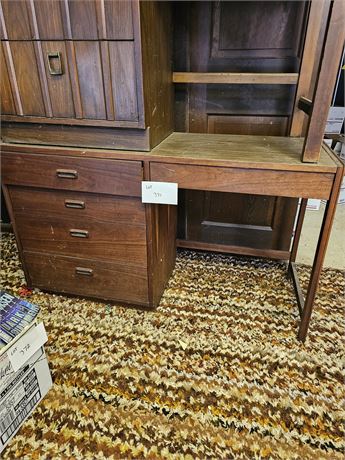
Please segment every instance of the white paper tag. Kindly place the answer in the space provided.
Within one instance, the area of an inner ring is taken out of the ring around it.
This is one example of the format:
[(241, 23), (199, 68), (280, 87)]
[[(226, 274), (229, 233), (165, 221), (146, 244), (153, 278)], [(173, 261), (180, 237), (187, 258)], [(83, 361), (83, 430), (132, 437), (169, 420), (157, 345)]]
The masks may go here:
[(16, 342), (13, 347), (9, 349), (8, 356), (14, 371), (16, 372), (38, 349), (46, 343), (48, 339), (43, 323), (41, 323), (34, 327), (33, 327)]
[(178, 184), (176, 183), (162, 182), (142, 181), (142, 203), (164, 204), (177, 205)]

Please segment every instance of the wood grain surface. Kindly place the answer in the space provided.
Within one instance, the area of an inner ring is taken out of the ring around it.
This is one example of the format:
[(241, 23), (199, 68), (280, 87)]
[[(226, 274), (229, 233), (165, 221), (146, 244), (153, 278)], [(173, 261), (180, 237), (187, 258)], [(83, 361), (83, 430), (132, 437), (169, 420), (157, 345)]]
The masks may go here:
[[(128, 161), (100, 160), (85, 158), (61, 158), (57, 156), (31, 155), (3, 153), (2, 158), (2, 171), (3, 183), (7, 184), (48, 188), (102, 193), (114, 195), (135, 196), (141, 196), (142, 164), (136, 161)], [(69, 177), (74, 174), (75, 178), (63, 177), (66, 170)]]
[(304, 139), (272, 136), (239, 135), (187, 133), (174, 133), (151, 151), (151, 156), (156, 157), (158, 161), (164, 158), (168, 162), (185, 162), (215, 165), (222, 165), (238, 167), (258, 168), (284, 170), (326, 172), (335, 172), (336, 166), (327, 153), (327, 148), (323, 146), (319, 164), (303, 164), (300, 159)]
[(160, 181), (173, 182), (178, 184), (179, 188), (186, 189), (255, 194), (273, 196), (298, 197), (306, 197), (324, 199), (328, 199), (333, 185), (334, 174), (330, 173), (304, 172), (267, 170), (261, 169), (238, 168), (190, 165), (184, 164), (158, 163), (152, 162), (150, 166), (151, 181)]
[[(32, 280), (32, 285), (42, 289), (55, 292), (72, 294), (119, 301), (147, 306), (148, 302), (147, 273), (145, 267), (135, 267), (121, 263), (69, 257), (65, 257), (53, 254), (46, 254), (31, 252), (24, 252), (24, 259)], [(92, 275), (83, 275), (75, 273), (77, 268), (92, 270)]]
[[(147, 267), (146, 240), (146, 231), (145, 226), (126, 223), (122, 223), (89, 221), (78, 216), (65, 218), (43, 215), (38, 212), (29, 214), (15, 212), (15, 218), (19, 231), (23, 250), (84, 258), (90, 258), (100, 260), (115, 261), (119, 263), (142, 267)], [(78, 232), (85, 232), (88, 237), (79, 237), (73, 236), (72, 232)]]
[(217, 84), (287, 84), (289, 85), (298, 83), (298, 73), (249, 73), (243, 72), (234, 73), (228, 72), (173, 72), (173, 82), (176, 83)]
[(25, 213), (29, 214), (37, 212), (55, 219), (73, 217), (91, 223), (103, 222), (128, 224), (132, 225), (145, 226), (145, 206), (139, 198), (124, 197), (101, 194), (75, 192), (66, 190), (47, 190), (28, 187), (9, 186), (10, 199), (14, 213)]

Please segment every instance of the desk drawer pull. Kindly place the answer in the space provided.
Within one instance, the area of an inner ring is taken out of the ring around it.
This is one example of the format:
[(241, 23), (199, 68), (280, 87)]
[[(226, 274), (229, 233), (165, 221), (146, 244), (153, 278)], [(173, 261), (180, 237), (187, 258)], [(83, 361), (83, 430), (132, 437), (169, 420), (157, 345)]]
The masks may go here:
[(61, 57), (61, 53), (59, 52), (48, 52), (47, 55), (48, 68), (50, 75), (55, 76), (63, 75), (63, 70)]
[(57, 177), (65, 179), (77, 179), (78, 177), (78, 173), (76, 170), (62, 169), (57, 169), (56, 172)]
[(75, 268), (75, 273), (79, 275), (89, 276), (93, 276), (93, 270), (88, 268), (78, 267)]
[(70, 236), (74, 237), (83, 238), (88, 238), (89, 236), (89, 232), (85, 230), (75, 229), (70, 229), (69, 234), (70, 232)]
[(66, 208), (81, 209), (85, 209), (85, 202), (77, 200), (65, 200), (65, 206)]

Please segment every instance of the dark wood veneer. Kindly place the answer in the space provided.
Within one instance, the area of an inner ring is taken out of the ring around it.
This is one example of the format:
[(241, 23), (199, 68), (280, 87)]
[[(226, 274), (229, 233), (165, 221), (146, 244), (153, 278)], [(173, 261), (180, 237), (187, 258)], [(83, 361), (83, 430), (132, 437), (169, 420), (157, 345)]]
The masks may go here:
[[(137, 161), (107, 160), (108, 161), (85, 158), (61, 158), (57, 156), (51, 156), (24, 154), (19, 154), (15, 155), (4, 152), (2, 157), (3, 161), (2, 171), (3, 179), (6, 184), (40, 187), (102, 193), (114, 195), (137, 196), (141, 196), (142, 163)], [(59, 170), (65, 170), (74, 171), (76, 177), (59, 177)]]
[[(137, 304), (149, 307), (147, 284), (147, 272), (145, 267), (131, 266), (133, 265), (107, 261), (103, 261), (60, 256), (53, 254), (30, 252), (23, 252), (24, 260), (30, 274), (31, 280), (31, 285), (45, 290), (105, 299), (121, 302)], [(77, 274), (75, 269), (78, 267), (92, 270), (92, 276)]]

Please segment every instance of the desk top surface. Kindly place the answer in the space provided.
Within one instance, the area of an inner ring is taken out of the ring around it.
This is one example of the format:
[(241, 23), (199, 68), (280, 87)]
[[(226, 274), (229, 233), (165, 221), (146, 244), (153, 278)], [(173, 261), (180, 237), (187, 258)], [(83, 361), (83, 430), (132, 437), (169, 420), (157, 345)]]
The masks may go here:
[(62, 154), (69, 156), (97, 158), (148, 161), (169, 163), (254, 169), (267, 169), (283, 171), (326, 173), (335, 173), (338, 167), (343, 167), (341, 162), (328, 146), (324, 144), (321, 148), (320, 159), (318, 163), (304, 163), (300, 160), (303, 146), (303, 138), (264, 136), (215, 134), (183, 133), (175, 132), (170, 135), (150, 152), (84, 148), (48, 146), (42, 145), (16, 144), (2, 143), (1, 148), (8, 151), (23, 153), (36, 153), (56, 155)]
[(324, 144), (321, 149), (320, 159), (318, 163), (304, 163), (300, 160), (303, 146), (303, 138), (264, 136), (185, 133), (174, 132), (148, 154), (156, 161), (201, 164), (205, 165), (234, 167), (300, 171), (311, 172), (334, 172), (340, 164), (330, 149)]

